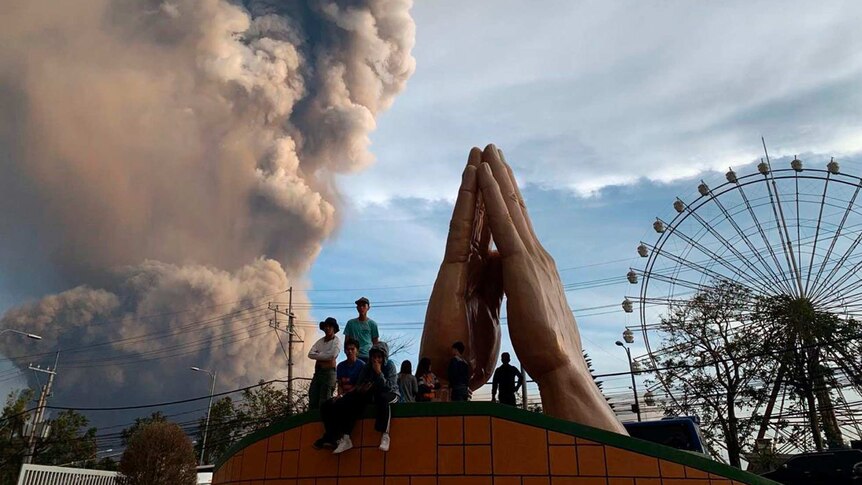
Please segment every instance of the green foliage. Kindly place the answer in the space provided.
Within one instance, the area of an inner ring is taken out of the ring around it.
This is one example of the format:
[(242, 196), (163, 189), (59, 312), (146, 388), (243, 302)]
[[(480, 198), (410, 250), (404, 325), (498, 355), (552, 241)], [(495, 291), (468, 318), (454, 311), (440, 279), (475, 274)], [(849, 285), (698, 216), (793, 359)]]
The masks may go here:
[(830, 311), (816, 308), (809, 299), (779, 295), (761, 299), (754, 310), (753, 320), (770, 335), (764, 342), (767, 350), (773, 354), (787, 387), (791, 390), (790, 396), (796, 400), (795, 407), (807, 415), (810, 431), (817, 449), (830, 448), (840, 448), (844, 445), (839, 424), (834, 413), (835, 403), (843, 399), (838, 392), (839, 386), (835, 373), (838, 369), (854, 383), (862, 382), (862, 366), (858, 361), (858, 348), (856, 341), (862, 332), (862, 324), (852, 318), (842, 318)]
[[(33, 463), (47, 465), (56, 465), (94, 466), (96, 453), (95, 428), (88, 427), (89, 421), (85, 416), (73, 410), (66, 410), (58, 414), (55, 418), (46, 420), (51, 429), (46, 439), (37, 439)], [(20, 392), (12, 392), (7, 398), (0, 421), (0, 485), (11, 485), (17, 483), (17, 477), (24, 459), (29, 452), (28, 445), (28, 436), (25, 436), (25, 425), (33, 418), (34, 412), (27, 412), (28, 406), (32, 401), (34, 394), (32, 390), (28, 389)]]
[(34, 462), (38, 464), (60, 466), (58, 465), (72, 464), (79, 467), (92, 467), (96, 460), (96, 428), (88, 427), (89, 421), (85, 416), (73, 410), (67, 410), (59, 413), (57, 417), (49, 422), (51, 428), (47, 439), (38, 443)]
[(20, 392), (11, 392), (8, 396), (0, 418), (0, 485), (11, 485), (17, 483), (17, 477), (27, 449), (27, 441), (24, 435), (24, 426), (31, 418), (31, 414), (26, 412), (28, 403), (33, 399), (33, 391), (28, 389)]
[(129, 441), (120, 461), (119, 468), (120, 476), (117, 480), (118, 485), (194, 485), (196, 481), (196, 460), (191, 442), (178, 425), (160, 420), (154, 420), (146, 423), (142, 422), (129, 437)]
[(288, 399), (287, 387), (283, 385), (278, 385), (261, 380), (258, 387), (243, 391), (241, 402), (235, 409), (237, 420), (242, 434), (246, 434), (270, 425), (274, 420), (293, 413), (293, 407)]
[[(241, 438), (241, 429), (236, 410), (232, 399), (226, 396), (214, 402), (211, 409), (211, 413), (207, 435), (204, 463), (212, 463), (228, 449), (233, 443)], [(206, 423), (206, 416), (200, 417), (196, 438), (195, 455), (199, 457)]]
[(726, 280), (717, 280), (689, 300), (674, 305), (660, 323), (660, 330), (665, 337), (658, 354), (657, 365), (664, 369), (660, 374), (664, 385), (674, 390), (672, 399), (661, 401), (666, 415), (696, 415), (700, 417), (702, 430), (708, 446), (717, 458), (719, 448), (726, 448), (731, 465), (739, 467), (742, 452), (753, 444), (753, 432), (760, 421), (759, 415), (740, 416), (765, 399), (764, 390), (754, 383), (767, 382), (776, 365), (762, 351), (762, 336), (748, 328), (744, 331), (737, 331), (749, 318), (749, 311), (755, 304), (749, 289), (737, 283)]
[[(227, 396), (213, 403), (207, 436), (204, 463), (212, 463), (234, 443), (250, 433), (268, 426), (277, 420), (289, 415), (301, 413), (307, 410), (307, 385), (296, 381), (292, 404), (288, 398), (287, 385), (280, 383), (266, 383), (262, 379), (257, 387), (243, 391), (240, 400), (235, 402)], [(200, 418), (196, 435), (195, 453), (199, 456), (206, 424), (206, 414)]]

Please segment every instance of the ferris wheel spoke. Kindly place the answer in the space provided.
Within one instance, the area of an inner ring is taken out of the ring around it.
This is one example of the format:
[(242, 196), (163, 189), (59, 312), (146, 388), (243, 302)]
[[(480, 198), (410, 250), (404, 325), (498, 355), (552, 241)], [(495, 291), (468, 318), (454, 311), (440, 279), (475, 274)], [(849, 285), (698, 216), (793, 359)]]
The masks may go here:
[(710, 286), (690, 281), (677, 277), (669, 276), (661, 274), (654, 274), (650, 276), (659, 281), (694, 290), (698, 292), (706, 291), (711, 288)]
[(736, 187), (756, 228), (764, 243), (765, 247), (768, 251), (775, 265), (774, 268), (778, 270), (782, 280), (780, 282), (785, 290), (792, 293), (792, 286), (782, 268), (782, 264), (780, 263), (776, 254), (763, 228), (763, 226), (760, 222), (743, 188), (739, 183)]
[(842, 310), (846, 313), (852, 309), (856, 310), (862, 308), (862, 301), (858, 300), (862, 297), (862, 280), (855, 274), (856, 280), (852, 285), (842, 287), (840, 293), (836, 291), (836, 296), (825, 302), (823, 299), (811, 300), (817, 303), (817, 308), (826, 311), (831, 310), (833, 311)]
[[(815, 235), (813, 240), (810, 260), (806, 278), (805, 292), (807, 296), (811, 287), (811, 274), (816, 256), (816, 252), (819, 239), (819, 235), (821, 228), (823, 212), (826, 205), (826, 197), (828, 190), (829, 182), (831, 174), (827, 173), (824, 184), (822, 195), (821, 195), (817, 221), (815, 228)], [(815, 284), (824, 269), (825, 265), (828, 260), (841, 232), (839, 228), (825, 257), (821, 260), (821, 264), (814, 282)], [(850, 212), (851, 203), (844, 215), (841, 226), (843, 226), (844, 221)]]
[[(662, 252), (661, 255), (666, 258), (680, 265), (709, 277), (715, 280), (724, 280), (729, 279), (727, 275), (715, 271), (696, 262), (692, 261), (670, 252)], [(769, 288), (765, 285), (755, 285), (754, 288), (746, 286), (750, 289), (757, 289), (763, 292), (767, 292)], [(662, 273), (653, 272), (648, 275), (653, 278)], [(646, 273), (641, 273), (645, 276), (646, 276)], [(705, 286), (701, 285), (702, 287), (706, 288)]]
[(777, 397), (782, 387), (783, 376), (785, 371), (783, 364), (779, 366), (774, 383), (769, 395), (763, 415), (763, 420), (758, 431), (757, 440), (763, 439), (767, 431)]
[[(717, 198), (710, 188), (711, 200), (719, 209), (725, 218), (731, 225), (742, 240), (743, 240), (750, 251), (758, 260), (761, 266), (767, 270), (773, 279), (778, 279), (779, 277), (768, 263), (759, 250), (754, 245), (732, 216), (718, 197)], [(758, 274), (769, 282), (770, 278), (758, 270)], [(743, 262), (749, 259), (742, 257)]]
[(850, 270), (846, 272), (839, 278), (838, 282), (829, 284), (833, 277), (837, 275), (837, 270), (844, 265), (862, 241), (862, 233), (861, 231), (850, 246), (832, 268), (826, 278), (819, 285), (815, 285), (811, 299), (814, 300), (829, 291), (833, 291), (836, 287), (840, 287), (840, 285), (850, 277), (855, 274), (858, 269), (862, 266), (862, 259), (853, 265)]
[[(799, 184), (799, 171), (795, 171), (794, 177), (795, 193), (794, 202), (795, 200), (796, 228), (797, 236), (796, 240), (797, 260), (800, 266), (800, 272), (801, 274), (802, 258), (802, 254), (801, 250), (802, 246), (801, 225), (800, 201)], [(804, 296), (804, 291), (800, 290), (802, 293)]]
[[(791, 273), (794, 277), (796, 283), (797, 297), (803, 297), (803, 290), (801, 274), (799, 270), (793, 250), (792, 242), (786, 222), (774, 174), (770, 166), (766, 175), (770, 180), (771, 184), (767, 182), (767, 189), (773, 213), (778, 230), (783, 252)], [(768, 153), (766, 153), (767, 164), (769, 167), (769, 158)], [(765, 140), (764, 142), (764, 151), (766, 151)]]
[(848, 355), (840, 346), (836, 346), (832, 349), (835, 353), (835, 363), (839, 366), (846, 376), (855, 376), (862, 375), (862, 368), (853, 357)]
[[(724, 245), (727, 249), (731, 251), (736, 258), (757, 274), (757, 275), (765, 280), (769, 280), (769, 278), (746, 257), (726, 238), (719, 233), (713, 225), (703, 219), (697, 212), (693, 211), (689, 208), (687, 208), (691, 216), (700, 223), (703, 228)], [(755, 251), (754, 253), (759, 257), (759, 253)]]
[[(836, 285), (834, 283), (830, 284), (830, 281), (837, 275), (839, 270), (844, 264), (848, 262), (856, 249), (862, 241), (862, 230), (856, 236), (856, 237), (847, 249), (835, 263), (821, 283), (819, 276), (814, 281), (812, 293), (818, 295), (828, 290), (834, 289)], [(851, 271), (854, 272), (858, 269), (862, 258), (853, 265)], [(851, 272), (847, 271), (842, 277), (846, 276)], [(828, 260), (824, 259), (824, 264)]]
[[(769, 294), (771, 292), (767, 286), (763, 285), (740, 268), (734, 265), (725, 258), (705, 246), (698, 241), (682, 232), (675, 227), (669, 227), (670, 233), (683, 240), (702, 253), (720, 264), (731, 272), (732, 276), (746, 280), (751, 285)], [(721, 279), (729, 279), (727, 275), (723, 275)], [(668, 253), (662, 253), (664, 256)]]
[(862, 436), (862, 430), (856, 417), (856, 413), (851, 409), (848, 403), (845, 395), (842, 389), (838, 387), (838, 393), (842, 402), (844, 403), (847, 414), (849, 416), (849, 420), (855, 429), (857, 438)]
[[(840, 224), (839, 224), (834, 236), (832, 238), (832, 242), (829, 246), (829, 249), (820, 264), (820, 268), (817, 272), (817, 276), (815, 277), (814, 282), (816, 284), (822, 274), (826, 264), (832, 256), (832, 252), (841, 237), (844, 226), (850, 213), (859, 191), (860, 187), (857, 186), (849, 205), (848, 205)], [(862, 237), (862, 232), (860, 232), (860, 237)], [(850, 258), (845, 258), (845, 262)]]

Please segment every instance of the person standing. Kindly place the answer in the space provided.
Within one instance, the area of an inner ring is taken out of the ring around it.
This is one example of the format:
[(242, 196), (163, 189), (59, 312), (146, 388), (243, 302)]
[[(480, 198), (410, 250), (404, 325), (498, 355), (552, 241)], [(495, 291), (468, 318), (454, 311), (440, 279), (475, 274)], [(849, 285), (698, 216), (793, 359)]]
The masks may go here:
[(365, 364), (365, 363), (358, 359), (358, 342), (354, 339), (350, 337), (346, 337), (344, 347), (344, 351), (346, 355), (346, 359), (338, 364), (336, 369), (337, 385), (337, 395), (340, 396), (352, 391)]
[(315, 369), (309, 390), (309, 409), (318, 409), (326, 401), (332, 397), (336, 384), (336, 360), (341, 348), (340, 339), (335, 335), (339, 330), (339, 326), (335, 318), (328, 317), (323, 321), (319, 323), (319, 328), (324, 332), (324, 336), (313, 345), (308, 354), (308, 358), (315, 360)]
[(450, 388), (450, 401), (469, 401), (470, 397), (469, 382), (471, 370), (470, 365), (463, 357), (465, 347), (462, 342), (458, 341), (451, 346), (452, 356), (447, 371), (447, 376)]
[(516, 394), (523, 384), (523, 377), (520, 371), (510, 364), (510, 355), (507, 351), (501, 354), (502, 365), (494, 372), (492, 384), (492, 401), (497, 401), (497, 393), (499, 389), (499, 403), (516, 406)]
[(412, 363), (408, 360), (404, 360), (401, 364), (400, 374), (398, 374), (398, 382), (401, 395), (401, 402), (415, 402), (418, 391), (418, 385), (416, 377), (412, 373)]
[(368, 317), (368, 312), (370, 309), (370, 302), (367, 297), (362, 297), (355, 301), (358, 317), (350, 320), (346, 323), (345, 334), (346, 337), (351, 337), (357, 340), (359, 344), (359, 351), (358, 358), (367, 364), (371, 347), (379, 342), (379, 334), (376, 322)]
[(431, 361), (429, 357), (424, 357), (418, 362), (416, 376), (418, 385), (418, 389), (416, 397), (416, 402), (426, 402), (433, 401), (436, 397), (436, 390), (440, 389), (440, 384), (435, 374), (431, 370)]

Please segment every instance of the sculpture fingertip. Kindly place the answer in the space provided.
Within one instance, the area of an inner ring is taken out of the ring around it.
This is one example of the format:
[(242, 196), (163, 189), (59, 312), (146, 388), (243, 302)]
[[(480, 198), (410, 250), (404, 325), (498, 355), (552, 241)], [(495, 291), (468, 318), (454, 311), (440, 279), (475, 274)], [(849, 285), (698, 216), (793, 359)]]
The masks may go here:
[(466, 166), (462, 174), (462, 185), (467, 184), (472, 185), (475, 181), (477, 174), (477, 167), (471, 164)]
[(490, 187), (496, 184), (496, 180), (494, 179), (492, 170), (489, 163), (483, 161), (478, 168), (479, 182), (480, 186), (485, 187)]

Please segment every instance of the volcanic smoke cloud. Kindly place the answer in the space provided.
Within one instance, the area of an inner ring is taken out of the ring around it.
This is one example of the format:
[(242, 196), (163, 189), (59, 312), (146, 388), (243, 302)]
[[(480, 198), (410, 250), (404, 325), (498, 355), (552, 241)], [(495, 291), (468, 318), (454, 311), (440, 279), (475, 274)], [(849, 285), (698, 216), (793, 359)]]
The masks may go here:
[[(189, 364), (218, 369), (221, 388), (286, 374), (285, 357), (266, 321), (272, 314), (242, 310), (298, 283), (338, 223), (334, 174), (356, 171), (372, 162), (368, 135), (375, 127), (375, 115), (389, 107), (414, 70), (414, 24), (409, 13), (411, 0), (226, 1), (222, 0), (82, 0), (73, 2), (38, 0), (6, 3), (0, 9), (0, 276), (2, 283), (37, 294), (56, 293), (6, 312), (0, 327), (23, 328), (46, 337), (39, 346), (4, 337), (0, 352), (11, 357), (42, 351), (56, 341), (64, 350), (111, 341), (115, 342), (61, 355), (58, 395), (66, 402), (140, 401), (145, 398), (188, 395)], [(125, 365), (131, 359), (154, 359), (145, 364)], [(154, 358), (183, 352), (187, 353), (167, 359)]]

